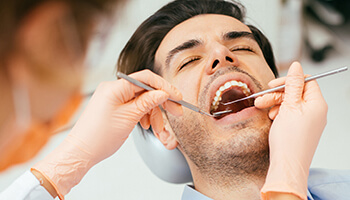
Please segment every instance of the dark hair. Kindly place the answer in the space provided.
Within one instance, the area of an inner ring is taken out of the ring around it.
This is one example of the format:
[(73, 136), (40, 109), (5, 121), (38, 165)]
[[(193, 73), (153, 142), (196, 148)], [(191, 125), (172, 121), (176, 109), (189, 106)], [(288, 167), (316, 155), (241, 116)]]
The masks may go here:
[[(244, 23), (245, 9), (241, 4), (234, 1), (230, 2), (222, 0), (176, 0), (169, 3), (160, 9), (141, 24), (132, 36), (122, 51), (118, 60), (117, 67), (118, 71), (128, 74), (145, 69), (149, 69), (154, 72), (159, 74), (160, 72), (154, 65), (155, 54), (161, 42), (168, 32), (176, 26), (186, 20), (198, 15), (205, 14), (218, 14), (230, 16)], [(268, 40), (258, 29), (251, 25), (248, 25), (252, 32), (264, 55), (265, 59), (277, 78), (278, 74), (275, 64), (273, 53), (271, 46)]]
[(72, 16), (76, 22), (78, 29), (78, 33), (80, 37), (82, 46), (87, 47), (87, 36), (85, 35), (86, 27), (91, 25), (91, 23), (94, 23), (94, 17), (98, 14), (106, 14), (111, 13), (111, 8), (116, 8), (114, 7), (119, 6), (125, 2), (125, 0), (0, 0), (0, 41), (1, 39), (0, 48), (0, 61), (3, 62), (11, 48), (14, 44), (14, 36), (18, 28), (21, 24), (24, 19), (36, 8), (44, 3), (52, 1), (64, 2), (70, 7)]
[(270, 68), (276, 77), (278, 77), (278, 71), (276, 67), (275, 62), (273, 51), (271, 45), (269, 41), (266, 37), (259, 29), (252, 25), (248, 25), (248, 26), (252, 32), (256, 41), (261, 49), (265, 59)]

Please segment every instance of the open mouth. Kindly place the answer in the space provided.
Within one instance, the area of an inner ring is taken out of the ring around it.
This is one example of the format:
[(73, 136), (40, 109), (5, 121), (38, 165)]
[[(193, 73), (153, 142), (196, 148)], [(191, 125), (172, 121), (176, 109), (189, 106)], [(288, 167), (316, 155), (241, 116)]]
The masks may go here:
[(230, 110), (232, 111), (231, 113), (223, 114), (214, 118), (219, 119), (220, 119), (224, 117), (229, 114), (236, 113), (246, 108), (254, 106), (254, 100), (250, 99), (231, 104), (227, 105), (223, 105), (223, 103), (231, 102), (232, 101), (251, 95), (251, 91), (247, 85), (247, 84), (239, 81), (233, 80), (227, 82), (218, 89), (215, 94), (216, 94), (213, 100), (211, 105), (210, 112), (212, 114), (218, 112)]

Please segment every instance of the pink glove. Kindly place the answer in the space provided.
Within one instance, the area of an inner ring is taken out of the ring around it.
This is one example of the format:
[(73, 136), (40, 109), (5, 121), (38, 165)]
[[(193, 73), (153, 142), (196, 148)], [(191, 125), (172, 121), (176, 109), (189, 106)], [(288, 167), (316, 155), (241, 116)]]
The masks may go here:
[(270, 130), (269, 140), (270, 154), (270, 164), (265, 184), (262, 189), (262, 199), (266, 199), (267, 193), (272, 192), (290, 193), (295, 195), (302, 199), (307, 199), (307, 181), (311, 162), (327, 120), (327, 105), (322, 95), (319, 87), (316, 81), (311, 81), (304, 84), (304, 75), (300, 64), (295, 62), (290, 67), (287, 77), (274, 80), (269, 83), (269, 87), (275, 87), (284, 83), (286, 84), (285, 92), (279, 92), (265, 95), (256, 99), (255, 106), (262, 109), (274, 106), (269, 113), (270, 118), (274, 120)]
[(98, 87), (91, 99), (87, 107), (69, 134), (61, 144), (42, 161), (36, 164), (33, 168), (38, 171), (51, 182), (57, 191), (60, 198), (63, 199), (63, 195), (67, 194), (71, 188), (80, 182), (80, 181), (90, 168), (99, 162), (115, 153), (128, 137), (136, 124), (141, 120), (142, 126), (147, 129), (151, 124), (155, 132), (163, 130), (163, 119), (159, 105), (163, 103), (163, 108), (177, 116), (182, 114), (182, 107), (178, 104), (168, 101), (168, 97), (174, 100), (181, 100), (182, 96), (178, 90), (159, 76), (148, 70), (144, 70), (130, 75), (132, 77), (150, 86), (160, 90), (151, 91), (147, 91), (124, 80), (120, 80), (101, 83)]

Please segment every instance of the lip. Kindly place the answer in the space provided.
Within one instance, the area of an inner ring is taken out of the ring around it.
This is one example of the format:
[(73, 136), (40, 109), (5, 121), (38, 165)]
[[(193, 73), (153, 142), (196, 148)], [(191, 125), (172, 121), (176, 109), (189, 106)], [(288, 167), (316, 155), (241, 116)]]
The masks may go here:
[(210, 108), (214, 98), (216, 95), (216, 91), (223, 85), (227, 82), (230, 81), (234, 80), (242, 82), (246, 84), (250, 90), (252, 94), (255, 93), (256, 93), (257, 89), (255, 85), (249, 76), (245, 74), (237, 72), (231, 72), (233, 73), (228, 73), (217, 78), (211, 85), (209, 89), (209, 94), (208, 105), (209, 105), (208, 109), (210, 112)]
[(254, 105), (253, 107), (249, 107), (242, 110), (236, 113), (234, 113), (227, 115), (224, 117), (220, 119), (215, 119), (213, 118), (214, 123), (220, 126), (222, 126), (230, 124), (237, 124), (245, 121), (251, 118), (260, 114), (261, 110), (257, 109)]

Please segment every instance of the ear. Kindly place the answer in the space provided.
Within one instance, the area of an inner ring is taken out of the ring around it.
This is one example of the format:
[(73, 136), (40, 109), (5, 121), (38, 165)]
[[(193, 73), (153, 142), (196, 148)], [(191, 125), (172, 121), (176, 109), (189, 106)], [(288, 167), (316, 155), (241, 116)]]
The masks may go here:
[(168, 150), (172, 150), (176, 148), (178, 146), (178, 142), (174, 132), (173, 131), (166, 116), (164, 112), (162, 112), (164, 124), (164, 127), (162, 131), (160, 132), (155, 132), (154, 130), (154, 134), (162, 143)]

